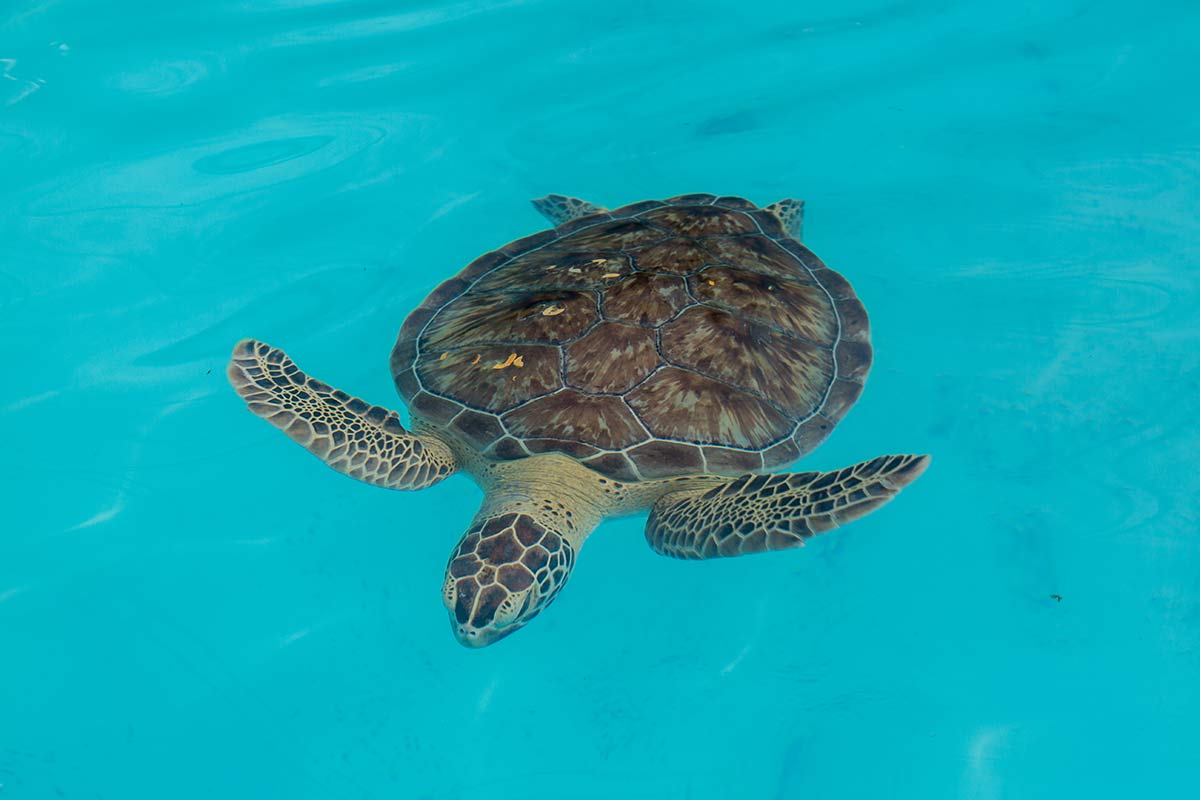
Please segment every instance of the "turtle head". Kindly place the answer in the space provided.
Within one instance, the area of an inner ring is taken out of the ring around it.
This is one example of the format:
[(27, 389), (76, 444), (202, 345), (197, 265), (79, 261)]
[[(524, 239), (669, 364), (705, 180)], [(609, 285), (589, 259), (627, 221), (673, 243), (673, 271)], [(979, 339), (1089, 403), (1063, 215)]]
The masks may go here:
[(479, 517), (464, 536), (451, 556), (443, 588), (443, 599), (449, 613), (451, 626), (459, 642), (468, 647), (483, 647), (509, 635), (525, 625), (555, 598), (568, 578), (575, 561), (575, 550), (564, 537), (529, 514), (512, 512)]

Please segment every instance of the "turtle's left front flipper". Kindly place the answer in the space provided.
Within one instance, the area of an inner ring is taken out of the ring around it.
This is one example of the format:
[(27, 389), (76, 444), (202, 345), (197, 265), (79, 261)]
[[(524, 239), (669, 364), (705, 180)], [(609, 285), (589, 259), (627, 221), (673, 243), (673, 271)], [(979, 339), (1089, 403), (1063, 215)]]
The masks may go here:
[(859, 518), (881, 506), (918, 477), (929, 464), (929, 456), (901, 455), (881, 457), (836, 471), (744, 476), (708, 490), (667, 494), (656, 503), (647, 522), (646, 538), (656, 552), (686, 560), (739, 555), (801, 546), (806, 539)]
[(227, 370), (228, 379), (253, 413), (267, 420), (337, 471), (370, 484), (393, 489), (412, 490), (430, 486), (456, 471), (456, 462), (450, 449), (439, 440), (415, 435), (404, 428), (394, 411), (369, 404), (305, 375), (283, 351), (252, 339), (237, 343)]

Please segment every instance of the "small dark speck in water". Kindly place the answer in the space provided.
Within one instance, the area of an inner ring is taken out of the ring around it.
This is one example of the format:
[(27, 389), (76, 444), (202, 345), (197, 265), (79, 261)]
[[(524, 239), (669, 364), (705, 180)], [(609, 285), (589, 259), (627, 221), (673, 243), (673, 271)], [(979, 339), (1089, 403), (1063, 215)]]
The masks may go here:
[(1061, 602), (1063, 598), (1062, 597), (1061, 595), (1057, 594), (1052, 594), (1049, 596), (1057, 602)]

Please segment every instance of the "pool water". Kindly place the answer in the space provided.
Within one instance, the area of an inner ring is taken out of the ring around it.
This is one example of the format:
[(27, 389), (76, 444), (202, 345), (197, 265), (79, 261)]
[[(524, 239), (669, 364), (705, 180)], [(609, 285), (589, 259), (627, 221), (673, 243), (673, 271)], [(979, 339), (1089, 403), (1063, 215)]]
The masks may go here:
[[(17, 0), (0, 11), (0, 665), (0, 798), (828, 798), (1194, 797), (1200, 782), (1200, 470), (1200, 362), (1199, 7), (1193, 2), (758, 2), (254, 0), (174, 3)], [(861, 401), (802, 469), (832, 469), (888, 452), (931, 452), (933, 467), (891, 505), (796, 552), (694, 563), (661, 558), (645, 545), (639, 516), (607, 523), (589, 540), (565, 593), (529, 628), (484, 651), (464, 650), (451, 635), (439, 594), (447, 556), (481, 499), (467, 476), (401, 495), (337, 476), (244, 409), (222, 375), (233, 342), (250, 335), (284, 347), (311, 374), (376, 403), (398, 406), (386, 360), (405, 313), (476, 255), (545, 226), (527, 201), (552, 191), (610, 206), (690, 192), (807, 200), (805, 242), (852, 282), (871, 315), (876, 363)]]

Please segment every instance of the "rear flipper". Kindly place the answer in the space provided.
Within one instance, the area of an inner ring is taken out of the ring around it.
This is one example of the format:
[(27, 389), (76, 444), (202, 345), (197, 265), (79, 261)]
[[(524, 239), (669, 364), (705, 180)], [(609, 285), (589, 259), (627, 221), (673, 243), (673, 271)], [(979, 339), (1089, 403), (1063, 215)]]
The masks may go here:
[(833, 472), (744, 476), (708, 490), (664, 495), (653, 507), (646, 528), (647, 540), (656, 552), (678, 558), (697, 559), (739, 555), (801, 546), (805, 539), (860, 518), (888, 501), (923, 472), (929, 462), (929, 456), (884, 456)]
[(369, 404), (305, 375), (283, 351), (253, 340), (244, 340), (235, 346), (227, 371), (229, 381), (255, 414), (265, 419), (337, 471), (370, 484), (395, 489), (419, 489), (434, 484), (456, 471), (455, 459), (448, 447), (439, 441), (409, 433), (399, 421), (396, 412)]
[(801, 242), (804, 206), (804, 201), (788, 198), (768, 205), (765, 210), (772, 213), (778, 218), (790, 237)]
[(538, 211), (557, 227), (577, 218), (605, 211), (605, 209), (580, 199), (562, 195), (553, 194), (533, 200), (532, 203)]

